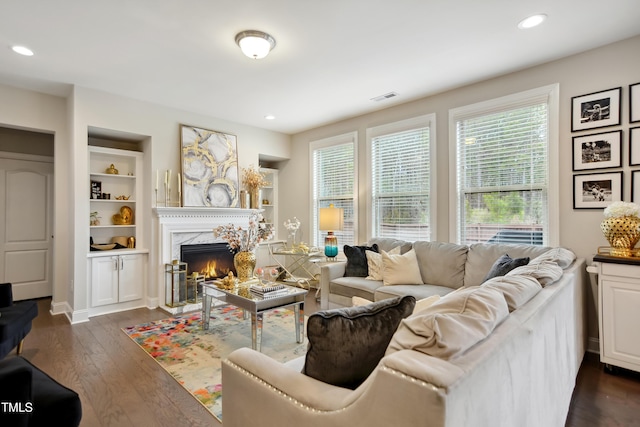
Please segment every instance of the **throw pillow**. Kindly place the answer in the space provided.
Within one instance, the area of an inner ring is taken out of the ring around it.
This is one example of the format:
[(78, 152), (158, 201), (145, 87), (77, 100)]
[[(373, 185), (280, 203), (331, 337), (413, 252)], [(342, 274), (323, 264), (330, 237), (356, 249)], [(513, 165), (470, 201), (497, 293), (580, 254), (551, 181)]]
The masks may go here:
[(436, 357), (444, 359), (451, 359), (460, 355), (485, 338), (509, 315), (508, 306), (501, 292), (489, 287), (474, 286), (459, 289), (446, 295), (427, 309), (416, 314), (402, 321), (391, 341), (385, 355), (406, 349), (412, 349)]
[(530, 259), (529, 257), (512, 259), (508, 254), (505, 254), (495, 261), (495, 262), (488, 273), (483, 280), (484, 282), (492, 278), (506, 275), (507, 273), (516, 268), (525, 265), (529, 263)]
[(382, 250), (382, 254), (383, 268), (382, 273), (383, 281), (383, 285), (387, 286), (396, 285), (412, 285), (423, 284), (421, 275), (415, 251), (416, 250), (412, 249), (403, 255), (391, 255)]
[(367, 258), (365, 252), (368, 251), (378, 252), (378, 246), (374, 244), (371, 246), (354, 246), (344, 245), (343, 249), (347, 260), (345, 271), (345, 277), (366, 277), (368, 274), (368, 269)]
[(337, 386), (355, 389), (369, 376), (383, 356), (388, 345), (401, 320), (411, 314), (415, 304), (415, 297), (405, 296), (375, 302), (367, 305), (320, 311), (309, 316), (307, 324), (307, 337), (309, 341), (303, 373), (320, 381)]
[[(382, 256), (380, 253), (371, 251), (365, 251), (366, 253), (368, 268), (368, 276), (365, 278), (368, 280), (375, 280), (379, 281), (383, 280), (382, 275), (382, 269), (383, 265), (382, 260)], [(401, 253), (401, 247), (399, 246), (394, 248), (387, 252), (388, 254), (393, 255)]]

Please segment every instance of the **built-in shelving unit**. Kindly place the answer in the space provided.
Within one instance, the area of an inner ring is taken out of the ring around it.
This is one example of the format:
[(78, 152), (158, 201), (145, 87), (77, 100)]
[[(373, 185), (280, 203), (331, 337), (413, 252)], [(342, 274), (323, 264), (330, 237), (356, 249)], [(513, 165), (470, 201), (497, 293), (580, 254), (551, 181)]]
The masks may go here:
[(274, 236), (277, 236), (278, 222), (277, 208), (278, 192), (278, 170), (270, 168), (260, 168), (260, 172), (264, 175), (266, 181), (270, 184), (262, 188), (261, 193), (261, 207), (263, 211), (263, 215), (265, 222), (271, 224), (274, 230)]

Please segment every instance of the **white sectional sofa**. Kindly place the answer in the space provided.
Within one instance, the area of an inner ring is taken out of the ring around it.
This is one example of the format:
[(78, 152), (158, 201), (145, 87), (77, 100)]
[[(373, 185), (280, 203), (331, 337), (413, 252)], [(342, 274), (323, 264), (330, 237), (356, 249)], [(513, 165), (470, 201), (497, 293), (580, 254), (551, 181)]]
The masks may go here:
[[(461, 281), (431, 306), (418, 311), (401, 321), (382, 359), (366, 379), (354, 390), (329, 384), (301, 373), (304, 358), (297, 363), (281, 364), (260, 353), (247, 348), (234, 351), (223, 363), (223, 418), (225, 427), (301, 425), (308, 426), (386, 426), (463, 427), (564, 426), (576, 378), (585, 350), (586, 335), (584, 289), (587, 282), (584, 259), (578, 259), (568, 250), (528, 247), (517, 252), (510, 246), (495, 245), (490, 247), (472, 247), (458, 255), (464, 269), (456, 276)], [(512, 257), (532, 256), (529, 265), (519, 267), (500, 277), (481, 283), (487, 272), (506, 249)], [(436, 278), (445, 266), (437, 261), (430, 272), (420, 271)], [(382, 290), (375, 288), (362, 297), (382, 298)]]

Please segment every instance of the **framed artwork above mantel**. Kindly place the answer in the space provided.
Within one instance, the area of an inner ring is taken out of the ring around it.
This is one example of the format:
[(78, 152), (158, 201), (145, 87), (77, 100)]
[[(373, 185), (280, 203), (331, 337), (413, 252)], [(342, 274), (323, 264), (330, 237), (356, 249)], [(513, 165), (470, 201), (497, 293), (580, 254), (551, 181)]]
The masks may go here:
[(239, 206), (239, 178), (237, 148), (237, 136), (230, 134), (181, 124), (182, 206), (189, 207), (214, 207), (223, 208)]

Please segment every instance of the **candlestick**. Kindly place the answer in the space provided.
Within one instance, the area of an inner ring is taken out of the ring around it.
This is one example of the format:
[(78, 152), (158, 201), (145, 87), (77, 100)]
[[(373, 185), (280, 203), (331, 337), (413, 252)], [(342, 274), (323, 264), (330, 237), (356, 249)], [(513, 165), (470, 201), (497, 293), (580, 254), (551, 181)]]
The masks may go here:
[(168, 191), (170, 191), (170, 187), (171, 177), (172, 172), (169, 168), (167, 178), (167, 187)]
[[(157, 195), (158, 187), (159, 177), (159, 172), (160, 171), (156, 170), (156, 174), (155, 189)], [(156, 202), (157, 200), (157, 196), (156, 197)]]
[(181, 174), (179, 173), (177, 174), (178, 188), (177, 186), (178, 194), (178, 199), (177, 204), (179, 208), (181, 204), (181, 187), (182, 189), (181, 182)]

